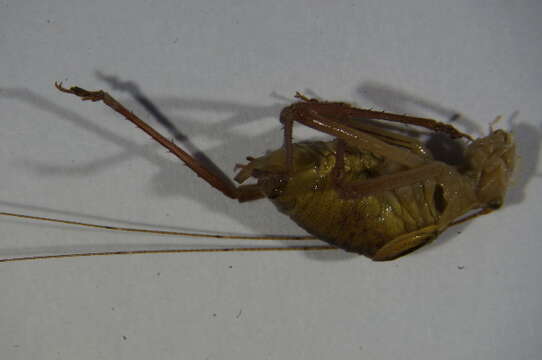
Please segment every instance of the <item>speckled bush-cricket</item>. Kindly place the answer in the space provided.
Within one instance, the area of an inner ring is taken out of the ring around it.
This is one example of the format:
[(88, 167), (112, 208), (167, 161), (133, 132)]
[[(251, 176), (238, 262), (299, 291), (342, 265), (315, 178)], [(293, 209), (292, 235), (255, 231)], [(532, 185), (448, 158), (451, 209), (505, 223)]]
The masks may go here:
[[(284, 146), (261, 157), (247, 157), (248, 164), (237, 165), (236, 185), (199, 161), (136, 116), (105, 91), (89, 91), (78, 87), (64, 88), (61, 83), (54, 83), (59, 91), (79, 96), (82, 100), (101, 101), (141, 129), (177, 157), (208, 184), (229, 198), (243, 202), (267, 198), (282, 212), (313, 236), (293, 238), (299, 240), (319, 238), (330, 245), (320, 246), (270, 247), (244, 248), (147, 250), (76, 254), (68, 254), (0, 259), (1, 262), (10, 261), (81, 256), (145, 253), (178, 252), (298, 250), (327, 250), (339, 248), (364, 255), (376, 261), (392, 260), (411, 252), (430, 242), (449, 227), (493, 211), (501, 206), (514, 169), (516, 157), (514, 140), (511, 134), (503, 130), (494, 130), (492, 125), (487, 136), (475, 139), (449, 124), (430, 119), (357, 108), (347, 103), (322, 101), (295, 94), (298, 101), (284, 108), (280, 115), (280, 121), (284, 126)], [(462, 164), (455, 166), (437, 160), (419, 140), (380, 126), (374, 120), (406, 124), (449, 135), (453, 139), (462, 139), (467, 142)], [(333, 141), (309, 141), (294, 143), (292, 139), (293, 125), (299, 123), (335, 137)], [(2, 215), (118, 230), (152, 232), (148, 230), (120, 228), (3, 212)], [(226, 238), (230, 236), (179, 233), (183, 235)], [(278, 237), (232, 237), (259, 240)], [(251, 184), (244, 184), (250, 177), (256, 181)]]

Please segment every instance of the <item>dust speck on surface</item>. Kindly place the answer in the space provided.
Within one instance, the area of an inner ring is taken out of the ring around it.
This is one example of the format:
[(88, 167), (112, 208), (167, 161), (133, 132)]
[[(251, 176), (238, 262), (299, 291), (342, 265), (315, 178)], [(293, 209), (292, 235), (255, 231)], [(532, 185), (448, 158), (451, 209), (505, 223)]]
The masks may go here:
[(241, 308), (236, 316), (236, 319), (239, 319), (242, 313), (242, 309)]
[(464, 266), (457, 266), (457, 269), (462, 270), (466, 267)]
[(127, 337), (123, 335), (122, 338), (125, 342), (127, 339)]

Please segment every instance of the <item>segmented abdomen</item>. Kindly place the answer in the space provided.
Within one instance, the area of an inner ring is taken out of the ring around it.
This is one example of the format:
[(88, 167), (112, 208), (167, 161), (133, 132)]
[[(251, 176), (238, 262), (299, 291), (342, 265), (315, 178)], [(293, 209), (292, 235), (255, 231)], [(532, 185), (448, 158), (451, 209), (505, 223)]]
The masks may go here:
[[(382, 246), (399, 236), (438, 223), (440, 214), (439, 201), (442, 196), (442, 187), (430, 178), (418, 183), (380, 192), (355, 199), (347, 199), (341, 198), (329, 175), (329, 169), (333, 168), (334, 156), (321, 156), (318, 166), (313, 169), (308, 169), (307, 172), (315, 172), (313, 177), (305, 175), (303, 187), (298, 183), (287, 188), (277, 197), (271, 199), (280, 211), (285, 213), (300, 226), (313, 235), (340, 248), (372, 257)], [(370, 154), (351, 154), (345, 158), (349, 181), (360, 181), (374, 176), (373, 172), (380, 162)], [(299, 191), (304, 187), (306, 191)]]

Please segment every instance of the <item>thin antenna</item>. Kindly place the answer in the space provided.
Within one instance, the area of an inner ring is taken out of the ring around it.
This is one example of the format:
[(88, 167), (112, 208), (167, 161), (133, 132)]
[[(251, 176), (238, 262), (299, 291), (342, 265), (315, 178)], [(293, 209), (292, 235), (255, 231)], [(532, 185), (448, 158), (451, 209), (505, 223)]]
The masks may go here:
[[(127, 250), (100, 252), (72, 253), (64, 254), (16, 257), (0, 259), (0, 262), (10, 262), (67, 258), (97, 256), (120, 255), (157, 254), (220, 252), (259, 252), (282, 251), (307, 251), (328, 250), (337, 249), (336, 247), (325, 245), (315, 245), (311, 246), (279, 247), (256, 247), (252, 248), (248, 247), (221, 248), (205, 249), (167, 249)], [(282, 236), (278, 235), (262, 236), (236, 235), (227, 235), (200, 233), (170, 231), (112, 226), (45, 217), (35, 216), (20, 213), (0, 212), (0, 216), (5, 216), (45, 222), (49, 222), (77, 226), (93, 228), (111, 231), (116, 231), (131, 232), (189, 237), (219, 239), (256, 240), (317, 240), (317, 238), (310, 236)]]
[(25, 261), (54, 259), (97, 256), (122, 255), (161, 254), (186, 253), (221, 252), (255, 252), (288, 251), (309, 251), (332, 250), (339, 249), (328, 245), (318, 246), (281, 247), (277, 247), (240, 248), (226, 248), (204, 249), (173, 249), (151, 250), (118, 251), (102, 252), (76, 253), (51, 255), (33, 256), (8, 258), (0, 259), (0, 262), (8, 262)]
[(147, 229), (112, 226), (75, 221), (45, 217), (34, 216), (18, 213), (4, 212), (0, 212), (0, 216), (4, 216), (20, 218), (45, 222), (59, 223), (64, 224), (85, 227), (93, 228), (111, 231), (117, 231), (143, 233), (162, 235), (168, 235), (189, 237), (198, 238), (225, 239), (250, 240), (291, 240), (295, 241), (302, 240), (319, 240), (315, 237), (311, 236), (285, 236), (275, 235), (261, 236), (239, 235), (226, 235), (203, 233), (182, 232), (172, 231), (166, 231), (154, 229)]

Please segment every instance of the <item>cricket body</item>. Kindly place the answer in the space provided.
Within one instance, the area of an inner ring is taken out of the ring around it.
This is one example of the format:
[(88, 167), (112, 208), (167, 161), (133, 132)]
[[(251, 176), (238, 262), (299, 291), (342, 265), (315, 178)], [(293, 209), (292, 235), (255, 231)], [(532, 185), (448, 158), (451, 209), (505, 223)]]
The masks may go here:
[[(395, 259), (429, 243), (450, 226), (490, 212), (501, 206), (513, 171), (516, 156), (514, 141), (511, 134), (503, 130), (493, 130), (485, 137), (474, 139), (451, 126), (434, 120), (356, 108), (346, 103), (321, 101), (296, 94), (299, 101), (283, 109), (279, 117), (284, 126), (284, 147), (260, 157), (247, 157), (248, 165), (238, 165), (239, 171), (234, 180), (242, 184), (250, 178), (255, 179), (255, 183), (237, 186), (205, 166), (134, 115), (106, 92), (85, 90), (79, 87), (65, 88), (60, 84), (55, 84), (59, 90), (79, 96), (83, 100), (102, 101), (132, 122), (173, 153), (209, 184), (229, 197), (242, 202), (268, 197), (276, 207), (309, 233), (335, 247), (361, 254), (378, 261)], [(453, 166), (435, 159), (419, 140), (376, 126), (370, 119), (375, 119), (409, 124), (448, 134), (451, 138), (462, 138), (469, 142), (464, 153), (464, 164)], [(336, 137), (332, 142), (319, 141), (292, 143), (292, 131), (295, 121)]]

